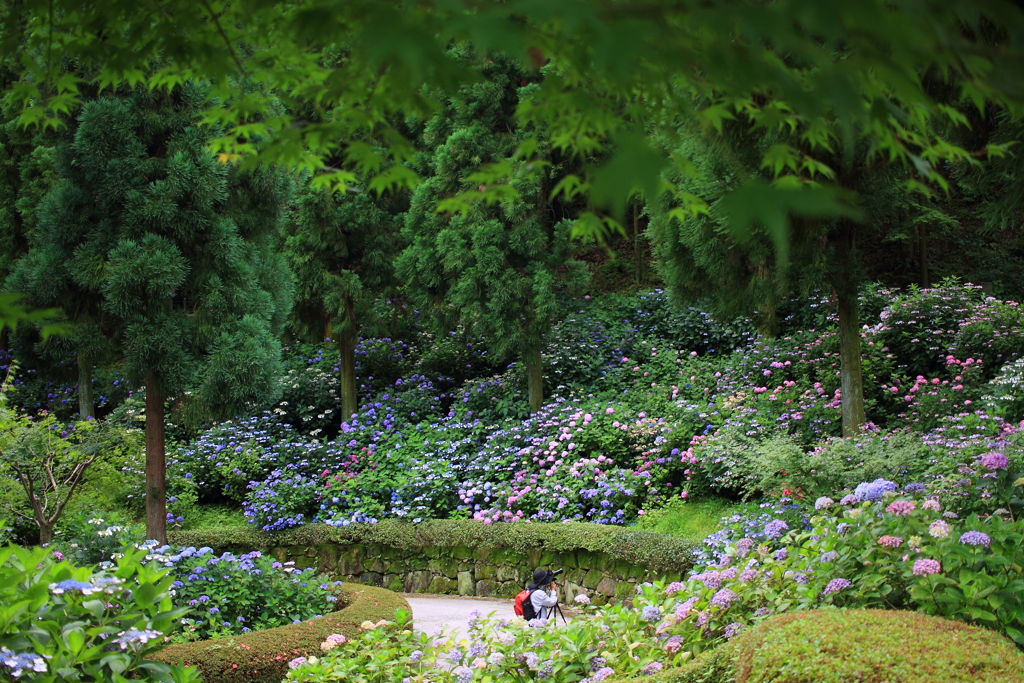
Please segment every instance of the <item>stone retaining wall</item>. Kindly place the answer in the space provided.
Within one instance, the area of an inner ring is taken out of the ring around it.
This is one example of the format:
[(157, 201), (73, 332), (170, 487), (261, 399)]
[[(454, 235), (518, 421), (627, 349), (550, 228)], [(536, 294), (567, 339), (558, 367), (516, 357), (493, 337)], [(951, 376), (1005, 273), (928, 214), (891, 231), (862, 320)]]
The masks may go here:
[(562, 601), (569, 602), (578, 594), (585, 594), (597, 605), (624, 600), (635, 594), (636, 584), (646, 581), (662, 580), (675, 581), (680, 579), (680, 573), (653, 572), (644, 567), (614, 559), (603, 553), (580, 550), (572, 552), (531, 551), (524, 553), (504, 548), (471, 548), (464, 546), (449, 548), (426, 547), (411, 549), (399, 549), (384, 545), (350, 545), (325, 544), (315, 547), (289, 546), (271, 548), (269, 552), (281, 561), (292, 561), (300, 568), (314, 567), (336, 579), (384, 587), (397, 592), (447, 594), (469, 596), (513, 598), (531, 579), (534, 568), (565, 569), (558, 579)]

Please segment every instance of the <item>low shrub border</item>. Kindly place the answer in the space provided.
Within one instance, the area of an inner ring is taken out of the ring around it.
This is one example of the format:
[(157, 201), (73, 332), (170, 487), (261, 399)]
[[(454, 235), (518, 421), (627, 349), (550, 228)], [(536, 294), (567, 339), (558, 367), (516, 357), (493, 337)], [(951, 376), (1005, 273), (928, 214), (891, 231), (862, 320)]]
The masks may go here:
[(908, 611), (867, 610), (819, 610), (783, 614), (767, 620), (716, 649), (705, 653), (686, 666), (663, 671), (645, 680), (650, 683), (842, 683), (849, 681), (864, 683), (975, 683), (1018, 683), (1024, 680), (1024, 655), (1008, 639), (993, 631), (959, 622)]
[(633, 529), (586, 523), (551, 524), (531, 523), (489, 525), (470, 520), (434, 520), (417, 524), (387, 519), (377, 524), (356, 524), (339, 528), (315, 523), (275, 534), (247, 528), (212, 529), (174, 532), (170, 542), (236, 552), (258, 549), (302, 568), (312, 566), (335, 577), (409, 593), (425, 592), (483, 596), (512, 597), (521, 590), (537, 566), (565, 568), (563, 599), (570, 602), (577, 594), (585, 594), (597, 604), (633, 596), (637, 582), (659, 580), (677, 581), (692, 567), (695, 544), (672, 536)]
[(286, 675), (289, 661), (297, 657), (320, 654), (320, 644), (331, 634), (340, 633), (349, 638), (356, 637), (360, 634), (360, 624), (366, 621), (392, 620), (396, 609), (411, 611), (407, 601), (394, 593), (377, 587), (344, 585), (338, 591), (340, 609), (323, 617), (303, 622), (227, 638), (169, 645), (152, 658), (158, 661), (198, 668), (204, 681), (211, 683), (279, 683)]

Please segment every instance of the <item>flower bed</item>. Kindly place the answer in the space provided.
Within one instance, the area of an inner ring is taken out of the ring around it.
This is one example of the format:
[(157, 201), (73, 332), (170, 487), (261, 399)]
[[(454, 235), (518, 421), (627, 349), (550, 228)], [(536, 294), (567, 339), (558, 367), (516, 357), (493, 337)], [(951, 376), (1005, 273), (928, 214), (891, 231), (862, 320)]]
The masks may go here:
[(393, 619), (396, 609), (410, 610), (408, 603), (402, 597), (383, 589), (366, 586), (342, 586), (339, 590), (338, 610), (324, 617), (303, 622), (227, 638), (171, 645), (153, 657), (159, 661), (198, 668), (206, 682), (213, 683), (277, 683), (284, 678), (288, 670), (288, 662), (296, 657), (309, 656), (320, 653), (322, 644), (331, 634), (342, 634), (350, 638), (359, 635), (361, 622)]
[(1008, 640), (989, 630), (962, 623), (905, 611), (867, 610), (821, 610), (776, 616), (721, 647), (706, 653), (687, 666), (663, 671), (647, 680), (651, 683), (747, 683), (784, 680), (788, 683), (829, 683), (855, 680), (864, 683), (887, 683), (984, 681), (988, 683), (1013, 683), (1024, 680), (1024, 657)]

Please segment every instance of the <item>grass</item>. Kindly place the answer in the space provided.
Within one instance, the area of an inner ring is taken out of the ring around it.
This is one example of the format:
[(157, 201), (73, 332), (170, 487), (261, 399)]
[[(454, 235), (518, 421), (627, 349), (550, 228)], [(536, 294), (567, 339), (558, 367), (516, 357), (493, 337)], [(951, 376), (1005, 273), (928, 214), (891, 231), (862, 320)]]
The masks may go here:
[(722, 517), (730, 514), (740, 506), (723, 499), (714, 498), (696, 502), (677, 500), (664, 507), (648, 512), (636, 522), (636, 526), (642, 529), (670, 535), (697, 542), (718, 529), (719, 521)]
[(224, 506), (195, 505), (184, 514), (185, 520), (182, 524), (182, 529), (193, 530), (212, 528), (237, 527), (244, 527), (249, 526), (241, 509)]

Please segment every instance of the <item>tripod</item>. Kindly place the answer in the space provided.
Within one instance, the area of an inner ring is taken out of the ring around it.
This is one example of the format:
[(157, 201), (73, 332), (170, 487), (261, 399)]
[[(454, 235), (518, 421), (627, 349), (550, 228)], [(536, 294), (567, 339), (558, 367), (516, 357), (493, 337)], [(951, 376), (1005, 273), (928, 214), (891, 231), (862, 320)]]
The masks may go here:
[(550, 610), (549, 616), (551, 616), (553, 622), (557, 624), (557, 616), (561, 616), (563, 623), (567, 624), (567, 620), (562, 611), (560, 606), (557, 602)]

